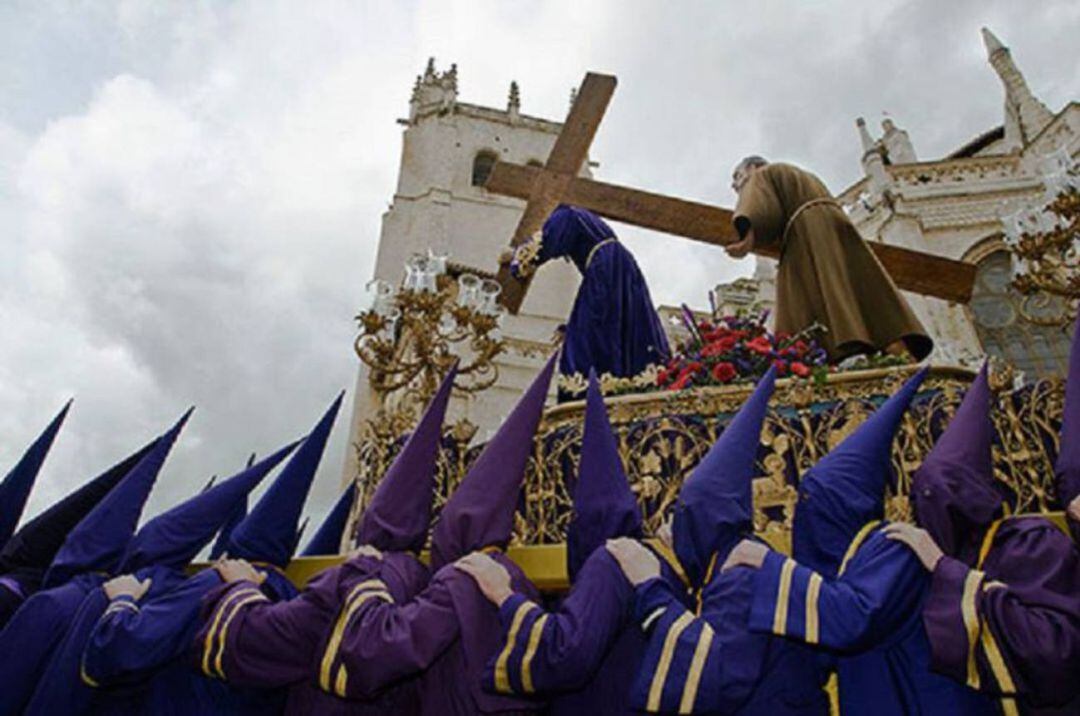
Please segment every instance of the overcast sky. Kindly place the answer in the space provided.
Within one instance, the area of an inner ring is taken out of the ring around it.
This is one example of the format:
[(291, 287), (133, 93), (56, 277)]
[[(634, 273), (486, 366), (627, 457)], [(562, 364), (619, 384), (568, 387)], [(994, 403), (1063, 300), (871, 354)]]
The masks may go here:
[[(838, 191), (861, 176), (855, 117), (864, 114), (876, 134), (884, 112), (909, 132), (921, 159), (938, 157), (1001, 121), (1003, 91), (985, 56), (978, 29), (988, 24), (1010, 48), (1033, 89), (1054, 111), (1080, 95), (1080, 2), (885, 2), (447, 2), (60, 2), (7, 0), (0, 8), (0, 358), (0, 470), (5, 470), (69, 395), (76, 401), (35, 489), (29, 515), (162, 430), (192, 403), (198, 408), (158, 482), (147, 515), (191, 493), (212, 473), (231, 474), (253, 450), (263, 454), (307, 431), (339, 389), (353, 387), (352, 320), (371, 274), (380, 220), (395, 187), (401, 127), (414, 77), (433, 54), (441, 69), (457, 61), (461, 100), (503, 107), (510, 80), (520, 82), (523, 112), (560, 120), (570, 91), (587, 69), (615, 73), (620, 84), (592, 150), (602, 179), (730, 206), (729, 168), (751, 152), (808, 165)], [(710, 285), (752, 272), (752, 262), (731, 262), (719, 251), (629, 230), (621, 232), (639, 256), (657, 302), (704, 304)], [(307, 509), (319, 519), (338, 492), (350, 406), (345, 406)]]

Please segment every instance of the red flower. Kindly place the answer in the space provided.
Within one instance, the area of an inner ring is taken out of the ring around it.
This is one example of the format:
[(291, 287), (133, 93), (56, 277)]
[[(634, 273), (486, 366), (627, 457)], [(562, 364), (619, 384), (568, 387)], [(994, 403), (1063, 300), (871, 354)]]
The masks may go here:
[(800, 377), (807, 377), (811, 374), (811, 370), (804, 363), (797, 361), (791, 363), (790, 367), (792, 373)]
[(736, 377), (737, 372), (733, 364), (729, 362), (721, 362), (713, 366), (711, 373), (713, 379), (722, 383), (728, 383)]
[(773, 348), (767, 337), (763, 336), (759, 336), (746, 343), (746, 347), (753, 352), (762, 355), (769, 355), (772, 351)]
[(669, 381), (670, 377), (669, 373), (667, 369), (661, 368), (658, 372), (657, 376), (656, 381), (657, 386), (663, 386)]
[(785, 376), (788, 372), (789, 367), (787, 362), (783, 360), (778, 359), (773, 361), (773, 366), (775, 366), (777, 371), (777, 376)]

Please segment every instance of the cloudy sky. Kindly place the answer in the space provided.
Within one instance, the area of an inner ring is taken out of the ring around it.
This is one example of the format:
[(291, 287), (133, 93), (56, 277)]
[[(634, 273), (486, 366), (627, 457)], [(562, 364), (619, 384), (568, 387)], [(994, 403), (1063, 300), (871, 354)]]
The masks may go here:
[[(521, 84), (523, 112), (557, 119), (566, 114), (568, 91), (590, 69), (618, 74), (620, 85), (593, 149), (602, 179), (730, 205), (729, 167), (750, 151), (810, 166), (838, 190), (860, 175), (854, 117), (864, 114), (875, 131), (884, 112), (909, 131), (921, 158), (938, 157), (1001, 120), (1002, 89), (985, 58), (978, 27), (988, 24), (1009, 45), (1034, 90), (1054, 110), (1080, 95), (1076, 43), (1080, 4), (926, 0), (919, 2), (474, 2), (68, 2), (9, 0), (0, 5), (0, 343), (0, 468), (4, 470), (69, 395), (77, 399), (31, 500), (30, 515), (164, 428), (191, 403), (198, 409), (154, 491), (150, 513), (195, 490), (212, 473), (230, 474), (252, 450), (262, 454), (306, 431), (338, 391), (354, 383), (353, 317), (371, 273), (380, 219), (395, 186), (401, 127), (412, 82), (432, 54), (442, 67), (458, 62), (462, 100), (503, 107), (511, 79)], [(750, 261), (733, 263), (714, 250), (626, 230), (660, 302), (704, 303), (707, 287), (753, 270)], [(341, 416), (307, 511), (319, 517), (338, 493), (349, 408)]]

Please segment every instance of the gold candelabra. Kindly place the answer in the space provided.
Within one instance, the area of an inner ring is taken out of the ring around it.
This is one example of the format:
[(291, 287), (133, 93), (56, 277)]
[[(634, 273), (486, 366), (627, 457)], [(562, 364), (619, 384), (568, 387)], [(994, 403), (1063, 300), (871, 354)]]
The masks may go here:
[(1080, 294), (1080, 170), (1066, 150), (1062, 149), (1044, 158), (1039, 165), (1046, 191), (1042, 201), (1004, 217), (1005, 241), (1013, 256), (1014, 273), (1012, 286), (1023, 296), (1019, 310), (1029, 322), (1045, 326), (1067, 326), (1076, 317)]

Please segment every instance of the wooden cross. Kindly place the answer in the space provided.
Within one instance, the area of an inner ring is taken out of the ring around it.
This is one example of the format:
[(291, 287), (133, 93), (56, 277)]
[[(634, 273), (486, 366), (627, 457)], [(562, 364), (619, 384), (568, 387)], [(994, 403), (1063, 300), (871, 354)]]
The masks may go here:
[[(576, 205), (613, 220), (717, 245), (725, 245), (739, 239), (732, 224), (732, 210), (583, 178), (579, 174), (617, 83), (616, 77), (589, 72), (586, 76), (544, 168), (497, 162), (485, 185), (490, 192), (526, 200), (525, 210), (511, 239), (512, 248), (525, 242), (540, 229), (551, 211), (561, 203)], [(879, 242), (866, 242), (900, 289), (964, 304), (970, 300), (975, 278), (975, 265)], [(501, 300), (510, 312), (517, 313), (528, 289), (529, 279), (520, 280), (511, 275), (508, 263), (502, 263), (497, 278), (502, 287)], [(754, 252), (775, 259), (778, 254), (758, 249)]]

